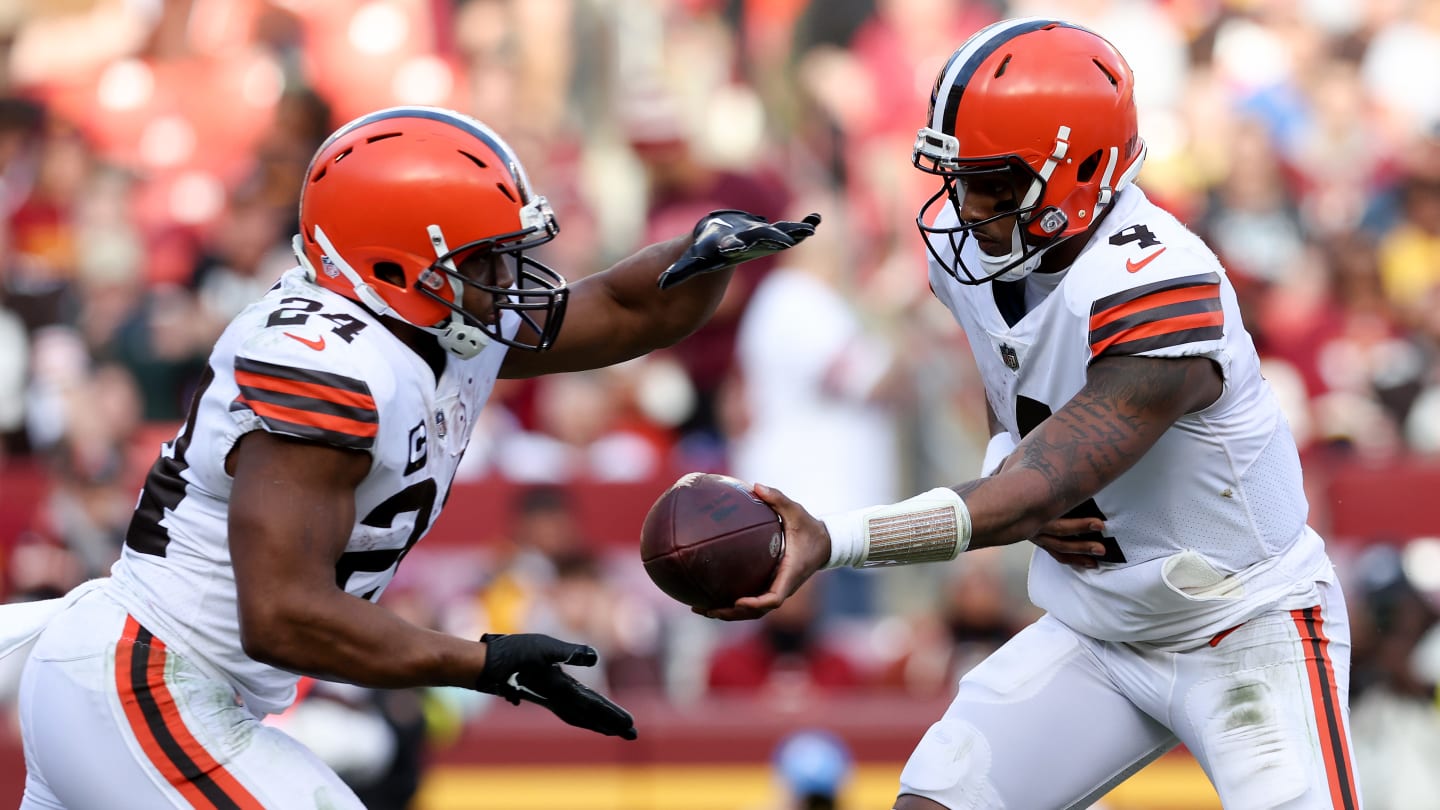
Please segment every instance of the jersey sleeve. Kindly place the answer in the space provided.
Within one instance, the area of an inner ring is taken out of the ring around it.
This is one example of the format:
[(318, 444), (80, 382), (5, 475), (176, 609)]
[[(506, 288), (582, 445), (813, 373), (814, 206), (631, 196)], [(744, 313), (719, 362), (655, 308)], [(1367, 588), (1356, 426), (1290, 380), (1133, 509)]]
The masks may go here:
[(348, 449), (371, 450), (379, 427), (379, 414), (375, 399), (365, 381), (341, 374), (236, 356), (234, 372), (239, 394), (230, 408), (250, 411), (259, 418), (264, 430)]
[(1123, 290), (1094, 300), (1090, 307), (1088, 337), (1090, 362), (1109, 356), (1137, 355), (1172, 357), (1210, 354), (1218, 348), (1224, 334), (1224, 312), (1221, 295), (1221, 278), (1215, 271), (1165, 279)]

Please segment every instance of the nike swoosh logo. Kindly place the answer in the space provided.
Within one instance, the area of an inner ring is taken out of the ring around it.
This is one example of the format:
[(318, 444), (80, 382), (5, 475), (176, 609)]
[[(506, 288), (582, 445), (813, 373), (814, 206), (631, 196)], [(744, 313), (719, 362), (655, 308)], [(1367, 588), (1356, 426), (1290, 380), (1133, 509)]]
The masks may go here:
[(315, 339), (309, 339), (285, 331), (284, 335), (291, 338), (316, 351), (324, 350), (325, 346), (325, 340), (323, 336)]
[(1135, 273), (1139, 271), (1161, 254), (1165, 252), (1166, 248), (1162, 247), (1161, 249), (1137, 262), (1127, 259), (1126, 264), (1127, 271), (1131, 273)]
[(537, 699), (542, 701), (545, 700), (544, 696), (520, 683), (518, 677), (518, 673), (512, 673), (508, 679), (507, 684), (519, 691), (533, 696)]

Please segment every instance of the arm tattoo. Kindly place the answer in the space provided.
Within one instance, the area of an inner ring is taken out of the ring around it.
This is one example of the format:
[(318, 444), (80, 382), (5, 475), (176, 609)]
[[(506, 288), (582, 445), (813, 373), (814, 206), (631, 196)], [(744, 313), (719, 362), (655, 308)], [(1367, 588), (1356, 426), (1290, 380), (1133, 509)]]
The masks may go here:
[(1198, 358), (1181, 360), (1122, 357), (1099, 361), (1091, 367), (1085, 387), (1061, 409), (1039, 425), (1021, 446), (1020, 465), (1041, 474), (1047, 488), (1048, 500), (1062, 511), (1092, 496), (1134, 464), (1187, 409), (1189, 402), (1186, 391), (1206, 361)]

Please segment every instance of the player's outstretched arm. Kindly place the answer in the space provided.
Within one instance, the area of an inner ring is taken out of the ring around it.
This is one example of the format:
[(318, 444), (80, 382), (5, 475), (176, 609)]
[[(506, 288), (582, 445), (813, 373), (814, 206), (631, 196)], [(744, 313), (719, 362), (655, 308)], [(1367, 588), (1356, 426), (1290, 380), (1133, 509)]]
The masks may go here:
[[(1091, 529), (1084, 522), (1056, 520), (1127, 471), (1182, 416), (1208, 407), (1219, 395), (1223, 384), (1214, 363), (1204, 358), (1161, 359), (1134, 357), (1104, 358), (1092, 364), (1084, 389), (1024, 438), (997, 474), (925, 493), (897, 504), (867, 508), (820, 520), (774, 489), (756, 485), (756, 494), (779, 512), (785, 524), (786, 550), (769, 593), (736, 601), (734, 606), (705, 612), (707, 616), (728, 620), (757, 618), (778, 606), (818, 570), (841, 565), (878, 565), (950, 560), (962, 550), (1013, 543), (1053, 530), (1080, 532)], [(1076, 540), (1065, 551), (1103, 553), (1100, 544)], [(887, 533), (886, 544), (871, 544), (870, 529), (883, 523)]]
[(612, 365), (678, 342), (701, 326), (716, 310), (737, 265), (796, 246), (813, 233), (821, 218), (815, 213), (798, 222), (770, 221), (743, 211), (724, 210), (712, 212), (698, 221), (691, 234), (646, 247), (604, 271), (579, 280), (572, 286), (564, 322), (553, 346), (545, 352), (509, 352), (500, 370), (503, 377), (526, 377)]

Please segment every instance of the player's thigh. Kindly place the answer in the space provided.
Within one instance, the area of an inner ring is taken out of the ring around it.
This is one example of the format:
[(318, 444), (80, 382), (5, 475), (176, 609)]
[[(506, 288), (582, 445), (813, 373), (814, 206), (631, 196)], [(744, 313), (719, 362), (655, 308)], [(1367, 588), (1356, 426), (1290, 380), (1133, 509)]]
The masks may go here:
[(71, 810), (207, 806), (363, 808), (357, 798), (319, 758), (282, 732), (263, 725), (238, 702), (233, 689), (167, 649), (160, 639), (137, 639), (137, 629), (115, 603), (99, 595), (88, 598), (52, 623), (35, 647), (22, 678), (20, 711), (28, 771), (27, 790), (33, 807), (48, 807), (51, 799)]
[(102, 597), (92, 594), (52, 621), (31, 652), (21, 678), (18, 706), (27, 771), (24, 808), (66, 807), (75, 810), (88, 808), (165, 807), (174, 805), (174, 798), (135, 759), (121, 727), (115, 723), (111, 706), (115, 699), (114, 648), (123, 627), (124, 613)]
[(1168, 730), (1145, 714), (1115, 688), (1092, 653), (1074, 632), (1047, 616), (1022, 631), (961, 679), (956, 697), (942, 718), (927, 730), (902, 772), (900, 793), (924, 797), (949, 808), (1058, 808), (1085, 806), (1168, 749), (1176, 742)]
[(1320, 605), (1307, 610), (1279, 611), (1257, 617), (1224, 637), (1215, 647), (1179, 656), (1175, 731), (1206, 769), (1225, 807), (1308, 808), (1359, 807), (1350, 748), (1348, 701), (1350, 638), (1346, 607), (1338, 585), (1325, 585)]

